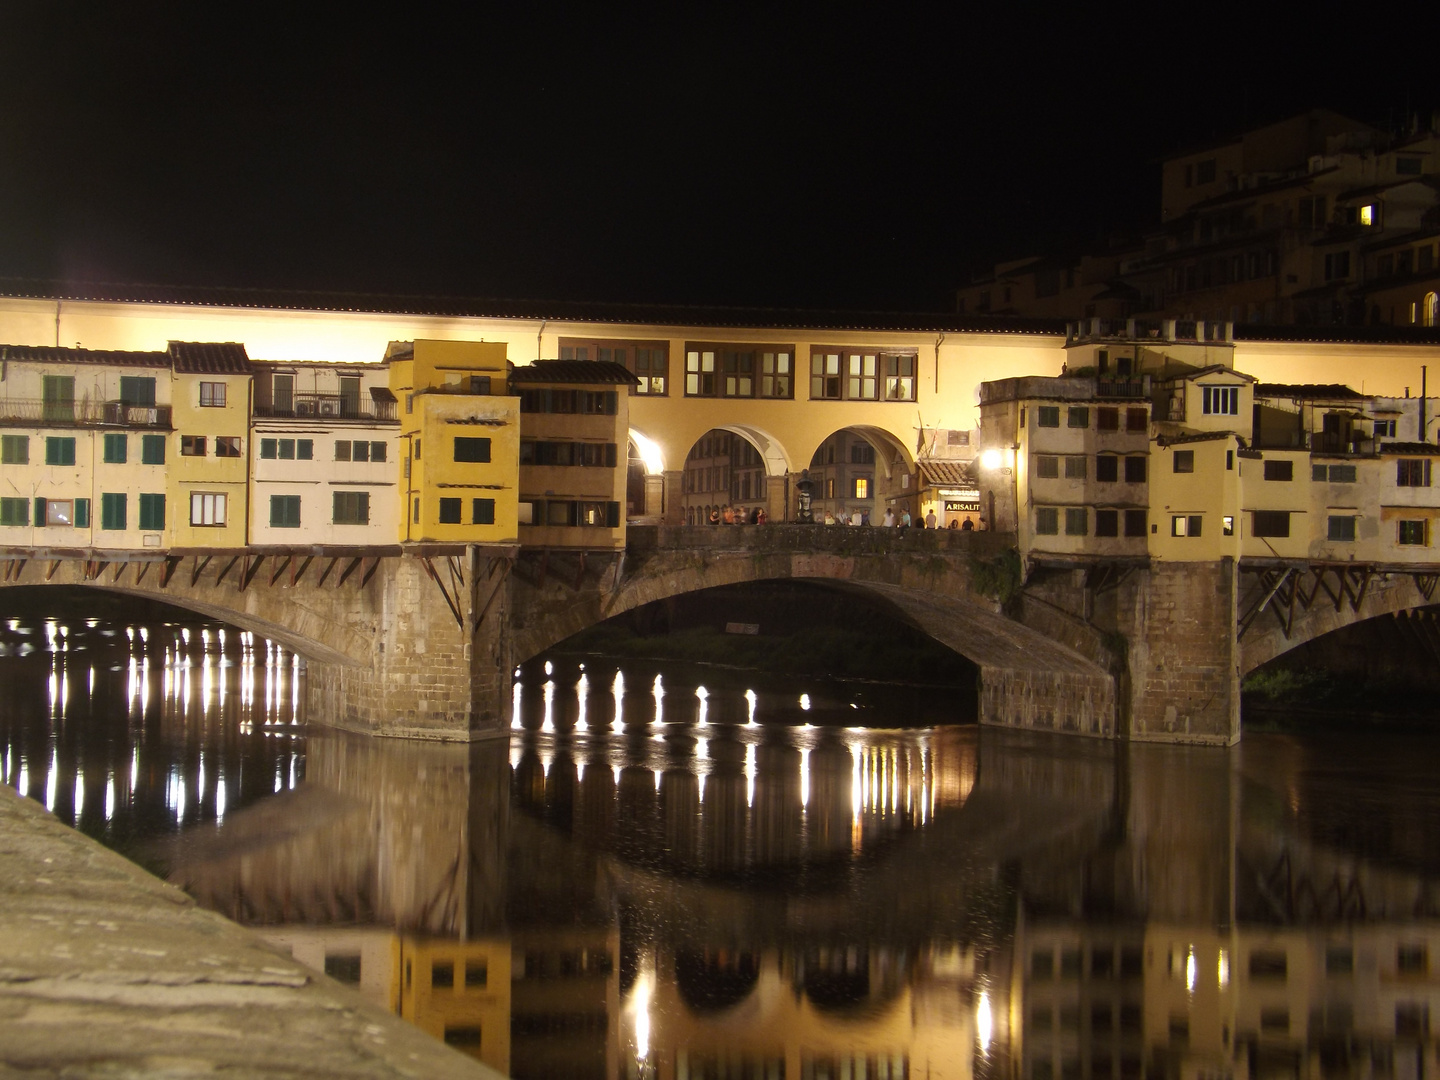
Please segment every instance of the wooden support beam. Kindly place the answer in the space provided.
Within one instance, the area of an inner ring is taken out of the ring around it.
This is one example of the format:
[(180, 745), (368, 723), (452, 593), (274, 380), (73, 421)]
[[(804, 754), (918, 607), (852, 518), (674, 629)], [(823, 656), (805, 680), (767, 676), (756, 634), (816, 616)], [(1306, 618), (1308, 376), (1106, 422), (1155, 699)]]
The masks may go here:
[(362, 588), (368, 584), (383, 560), (383, 557), (378, 556), (368, 561), (369, 565), (362, 575), (360, 585)]
[(45, 578), (47, 582), (53, 579), (55, 574), (63, 563), (63, 559), (55, 559), (50, 561), (48, 570), (46, 571)]
[(465, 621), (457, 603), (450, 595), (435, 569), (431, 558), (427, 556), (421, 556), (420, 561), (427, 574), (440, 590), (459, 627), (464, 631)]
[(248, 557), (242, 562), (239, 584), (239, 590), (243, 592), (247, 589), (263, 565), (266, 556), (262, 555), (253, 556), (253, 560)]
[(1237, 636), (1237, 641), (1243, 637), (1258, 616), (1264, 612), (1293, 571), (1288, 568), (1278, 571), (1266, 570), (1261, 575), (1261, 587), (1267, 590), (1262, 598), (1241, 618)]
[(362, 563), (364, 561), (362, 557), (357, 556), (352, 558), (337, 580), (337, 588), (342, 587), (349, 578)]
[(317, 582), (317, 587), (322, 587), (325, 583), (326, 579), (339, 561), (339, 557), (331, 557), (323, 569)]
[(235, 555), (228, 560), (218, 573), (216, 581), (217, 586), (221, 584), (229, 573), (239, 561), (241, 557), (239, 555)]
[(201, 575), (208, 566), (213, 556), (207, 555), (203, 556), (197, 555), (192, 559), (191, 588), (196, 585)]
[(175, 571), (182, 561), (182, 557), (178, 556), (167, 556), (165, 559), (165, 564), (161, 579), (161, 588), (167, 587)]
[(125, 562), (116, 562), (111, 580), (112, 584), (118, 583), (127, 565)]
[(289, 584), (292, 586), (296, 585), (304, 576), (312, 562), (314, 557), (313, 555), (307, 555), (297, 563), (292, 562), (290, 570)]
[[(491, 558), (488, 576), (493, 582), (484, 603), (477, 606), (471, 636), (476, 633), (494, 602), (504, 587), (516, 560), (512, 558), (503, 559)], [(496, 572), (497, 568), (501, 571), (497, 576)]]
[(286, 569), (290, 567), (293, 561), (293, 555), (287, 553), (284, 557), (283, 563), (277, 555), (276, 560), (276, 564), (269, 578), (269, 585), (273, 587), (281, 575)]
[(138, 585), (143, 582), (152, 564), (148, 561), (137, 564), (136, 575), (136, 584)]

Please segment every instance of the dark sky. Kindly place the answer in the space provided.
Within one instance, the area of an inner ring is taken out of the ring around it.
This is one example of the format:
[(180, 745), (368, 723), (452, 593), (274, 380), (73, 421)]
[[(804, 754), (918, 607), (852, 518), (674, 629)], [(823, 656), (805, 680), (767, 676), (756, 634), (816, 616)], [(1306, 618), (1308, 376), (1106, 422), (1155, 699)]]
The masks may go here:
[[(875, 7), (862, 16), (845, 7), (689, 7), (630, 10), (535, 5), (528, 16), (485, 4), (453, 17), (426, 5), (391, 5), (382, 16), (356, 6), (0, 2), (0, 276), (582, 300), (940, 309), (971, 269), (1030, 252), (1101, 244), (1107, 232), (1142, 227), (1157, 217), (1160, 154), (1319, 105), (1385, 125), (1440, 104), (1439, 67), (1399, 43), (1366, 38), (1364, 8), (1335, 4), (1188, 7), (1157, 23), (1156, 7), (1071, 5), (1061, 17), (1033, 5)], [(1391, 32), (1407, 20), (1387, 7)]]

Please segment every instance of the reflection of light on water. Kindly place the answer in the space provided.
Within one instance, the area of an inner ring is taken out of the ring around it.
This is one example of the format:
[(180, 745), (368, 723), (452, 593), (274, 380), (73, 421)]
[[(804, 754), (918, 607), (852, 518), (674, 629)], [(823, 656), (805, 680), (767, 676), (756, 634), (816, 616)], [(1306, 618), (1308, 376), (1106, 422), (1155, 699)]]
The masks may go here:
[(660, 791), (663, 772), (659, 769), (654, 769), (653, 772), (655, 791), (658, 793)]
[(298, 724), (300, 683), (300, 658), (298, 654), (292, 654), (291, 706), (291, 725)]
[(226, 807), (226, 784), (222, 775), (217, 781), (215, 802), (216, 810), (216, 821), (217, 825), (223, 821)]
[(82, 815), (85, 795), (83, 771), (77, 768), (74, 790), (74, 803), (72, 821), (78, 823)]
[(542, 751), (540, 755), (540, 759), (542, 767), (542, 774), (547, 781), (553, 760), (553, 753), (549, 751)]
[(707, 714), (709, 691), (702, 685), (697, 687), (695, 692), (696, 696), (699, 700), (699, 707), (697, 725), (701, 727), (707, 726)]
[(618, 787), (621, 781), (622, 767), (618, 764), (612, 767), (613, 778), (615, 785)]
[(747, 806), (753, 806), (756, 776), (757, 772), (756, 759), (756, 748), (754, 744), (747, 744), (746, 749), (744, 772), (746, 778)]
[(800, 800), (803, 808), (808, 808), (810, 792), (810, 748), (806, 747), (800, 749), (801, 758), (800, 767)]
[(649, 1014), (653, 987), (653, 974), (647, 969), (637, 976), (631, 1006), (634, 1015), (635, 1055), (638, 1060), (643, 1062), (648, 1055), (651, 1023)]
[(58, 773), (58, 749), (52, 749), (52, 753), (46, 785), (45, 805), (47, 810), (53, 813), (56, 801)]
[[(708, 739), (700, 738), (697, 742), (696, 758), (697, 762), (708, 760)], [(699, 800), (703, 806), (706, 779), (706, 772), (697, 765), (696, 771), (697, 775)]]
[(22, 756), (19, 776), (17, 784), (17, 791), (23, 797), (28, 796), (29, 790), (29, 774), (27, 760)]
[(808, 693), (802, 693), (799, 698), (799, 704), (801, 709), (805, 711), (809, 711), (811, 707), (811, 700)]
[(1219, 987), (1223, 990), (1228, 986), (1229, 978), (1229, 966), (1228, 951), (1222, 948), (1219, 952), (1217, 968), (1217, 979)]
[(993, 1020), (988, 991), (981, 990), (976, 1010), (976, 1029), (981, 1053), (987, 1053), (993, 1034)]
[(623, 730), (623, 700), (625, 689), (624, 673), (617, 669), (612, 687), (612, 691), (615, 703), (615, 715), (611, 725), (612, 730), (617, 731)]
[[(547, 680), (543, 685), (543, 706), (544, 710), (541, 730), (545, 732), (554, 732), (554, 706), (555, 684), (553, 680)], [(551, 665), (547, 661), (547, 668)]]
[(652, 691), (655, 702), (655, 717), (653, 723), (657, 725), (663, 724), (663, 699), (665, 695), (662, 676), (657, 674), (654, 681)]
[(577, 784), (583, 784), (585, 769), (585, 763), (582, 759), (576, 762), (577, 780)]
[(586, 719), (589, 686), (588, 685), (588, 678), (584, 672), (583, 667), (576, 686), (578, 707), (576, 730), (581, 731), (588, 730), (588, 724)]
[(521, 726), (522, 683), (518, 679), (513, 683), (512, 690), (512, 729), (519, 730)]
[(548, 676), (553, 674), (553, 666), (552, 662), (547, 660), (544, 665), (544, 673)]
[(747, 726), (758, 726), (756, 719), (757, 696), (753, 690), (747, 689), (744, 696), (747, 702), (748, 717), (747, 722)]
[(1188, 993), (1193, 993), (1196, 980), (1196, 964), (1194, 946), (1190, 945), (1187, 952), (1185, 971), (1186, 988)]
[(113, 773), (107, 776), (104, 817), (107, 824), (113, 817), (115, 806), (115, 788)]

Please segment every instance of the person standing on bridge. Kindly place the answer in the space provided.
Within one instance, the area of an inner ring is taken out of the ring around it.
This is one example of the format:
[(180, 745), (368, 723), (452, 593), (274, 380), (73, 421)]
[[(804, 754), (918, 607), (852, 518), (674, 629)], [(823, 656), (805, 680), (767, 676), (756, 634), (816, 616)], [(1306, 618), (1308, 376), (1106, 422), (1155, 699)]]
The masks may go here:
[(894, 527), (897, 521), (893, 508), (887, 507), (886, 511), (882, 520), (882, 526), (887, 528)]
[(902, 507), (902, 512), (900, 518), (900, 528), (907, 529), (911, 527), (912, 523), (912, 517), (907, 504)]
[(933, 508), (931, 508), (924, 517), (924, 528), (932, 530), (937, 529), (937, 519)]

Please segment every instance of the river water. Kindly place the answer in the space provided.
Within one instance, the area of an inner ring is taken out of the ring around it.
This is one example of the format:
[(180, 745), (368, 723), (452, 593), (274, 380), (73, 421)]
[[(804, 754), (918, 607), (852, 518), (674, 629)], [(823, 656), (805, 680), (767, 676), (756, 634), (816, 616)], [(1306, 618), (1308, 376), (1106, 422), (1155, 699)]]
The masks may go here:
[(1420, 1079), (1438, 1068), (1431, 1016), (1440, 1019), (1440, 819), (1440, 750), (1431, 738), (1363, 729), (1312, 736), (1253, 734), (1232, 751), (1123, 745), (996, 732), (943, 720), (968, 714), (942, 691), (753, 676), (703, 667), (558, 656), (522, 670), (512, 737), (467, 747), (375, 740), (304, 724), (301, 662), (264, 641), (205, 623), (130, 625), (33, 617), (0, 624), (0, 781), (440, 1038), (515, 1077), (807, 1080), (996, 1076), (1035, 1080), (1252, 1077)]

